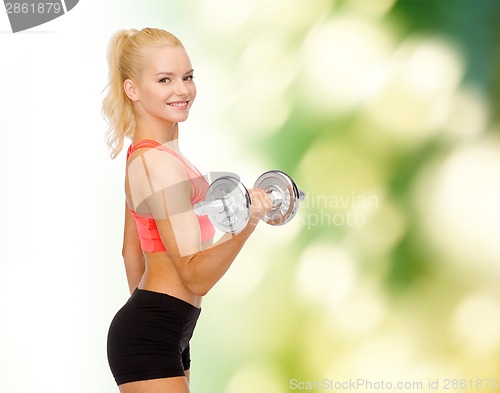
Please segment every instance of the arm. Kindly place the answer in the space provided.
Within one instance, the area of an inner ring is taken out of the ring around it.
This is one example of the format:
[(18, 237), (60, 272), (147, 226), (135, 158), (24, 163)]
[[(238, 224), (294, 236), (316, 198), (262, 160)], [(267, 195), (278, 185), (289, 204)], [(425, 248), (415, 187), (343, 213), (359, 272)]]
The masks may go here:
[(201, 237), (197, 217), (194, 213), (191, 203), (192, 189), (184, 169), (176, 159), (170, 155), (151, 149), (141, 158), (143, 165), (130, 165), (128, 173), (131, 189), (136, 188), (136, 195), (142, 195), (136, 201), (144, 202), (155, 220), (161, 237), (169, 257), (173, 262), (185, 287), (191, 292), (200, 296), (205, 295), (224, 275), (266, 211), (273, 205), (264, 190), (250, 190), (252, 201), (252, 217), (246, 228), (236, 235), (227, 234), (215, 244), (202, 251), (200, 241)]
[[(255, 229), (257, 224), (255, 221), (248, 224), (246, 228), (236, 235), (226, 234), (215, 244), (205, 250), (191, 251), (190, 253), (184, 254), (179, 248), (178, 243), (170, 241), (168, 235), (166, 241), (169, 245), (165, 246), (170, 250), (169, 255), (175, 264), (182, 280), (184, 284), (191, 292), (200, 296), (204, 296), (225, 274), (248, 239)], [(167, 227), (175, 228), (171, 221), (166, 220), (161, 223), (160, 233), (175, 230)]]
[(127, 207), (125, 205), (125, 218), (123, 244), (122, 251), (130, 293), (132, 293), (138, 285), (143, 275), (145, 269), (144, 260), (144, 255), (143, 255), (140, 243), (134, 218), (133, 217)]

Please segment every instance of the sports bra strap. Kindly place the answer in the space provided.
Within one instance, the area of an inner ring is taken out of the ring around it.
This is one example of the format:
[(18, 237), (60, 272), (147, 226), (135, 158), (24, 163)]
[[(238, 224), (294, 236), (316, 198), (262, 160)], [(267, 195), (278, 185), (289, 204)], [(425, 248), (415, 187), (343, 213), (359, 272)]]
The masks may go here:
[(140, 140), (134, 144), (130, 145), (130, 146), (127, 152), (127, 160), (131, 154), (136, 150), (140, 148), (158, 148), (173, 155), (177, 158), (182, 160), (183, 162), (182, 158), (177, 152), (170, 148), (156, 141), (149, 139), (144, 139)]
[[(138, 149), (147, 147), (152, 148), (156, 148), (172, 155), (178, 159), (184, 167), (186, 171), (188, 178), (192, 181), (198, 182), (201, 179), (206, 182), (203, 176), (197, 168), (190, 166), (186, 159), (181, 156), (178, 152), (156, 141), (149, 139), (142, 139), (137, 142), (129, 147), (127, 154), (127, 160), (134, 151)], [(195, 189), (197, 188), (195, 185)]]

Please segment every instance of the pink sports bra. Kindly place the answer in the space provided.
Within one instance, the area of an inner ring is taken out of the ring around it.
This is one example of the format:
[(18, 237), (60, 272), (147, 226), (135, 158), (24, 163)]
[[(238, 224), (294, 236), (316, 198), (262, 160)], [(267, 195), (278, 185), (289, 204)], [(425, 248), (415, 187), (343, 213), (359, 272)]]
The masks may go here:
[[(187, 175), (193, 187), (194, 193), (191, 201), (193, 205), (198, 202), (204, 200), (209, 184), (199, 171), (194, 171), (177, 152), (153, 140), (147, 139), (143, 139), (130, 146), (127, 152), (127, 159), (137, 149), (147, 147), (152, 148), (156, 148), (171, 154), (179, 160), (184, 167)], [(162, 252), (166, 251), (163, 243), (160, 237), (156, 222), (151, 214), (138, 214), (130, 209), (129, 210), (135, 219), (142, 250), (148, 252)], [(207, 216), (197, 216), (201, 233), (201, 241), (204, 242), (214, 237), (215, 233), (215, 229)]]

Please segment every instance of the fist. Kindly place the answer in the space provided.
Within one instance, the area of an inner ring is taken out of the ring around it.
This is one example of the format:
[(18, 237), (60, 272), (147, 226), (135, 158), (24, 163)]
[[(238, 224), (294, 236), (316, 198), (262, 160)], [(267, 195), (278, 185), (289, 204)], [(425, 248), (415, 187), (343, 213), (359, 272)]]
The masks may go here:
[(273, 206), (273, 202), (265, 190), (257, 188), (248, 190), (251, 200), (251, 216), (250, 221), (256, 225), (265, 215)]

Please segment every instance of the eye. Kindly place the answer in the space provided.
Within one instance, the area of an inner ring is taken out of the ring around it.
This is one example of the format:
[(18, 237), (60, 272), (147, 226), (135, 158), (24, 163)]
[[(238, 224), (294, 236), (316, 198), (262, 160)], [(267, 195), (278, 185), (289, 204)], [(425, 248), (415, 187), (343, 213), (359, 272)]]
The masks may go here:
[(167, 77), (160, 79), (159, 82), (164, 83), (172, 82), (171, 81), (171, 79)]
[(192, 81), (194, 79), (194, 75), (189, 75), (184, 77), (184, 81)]

